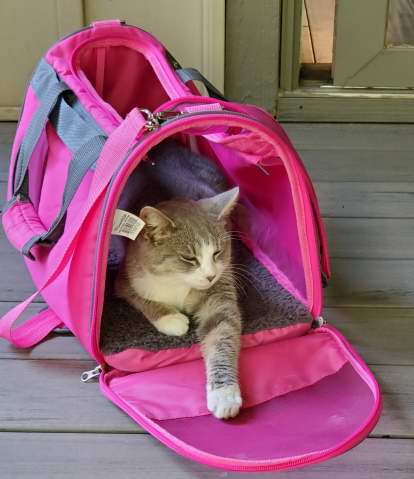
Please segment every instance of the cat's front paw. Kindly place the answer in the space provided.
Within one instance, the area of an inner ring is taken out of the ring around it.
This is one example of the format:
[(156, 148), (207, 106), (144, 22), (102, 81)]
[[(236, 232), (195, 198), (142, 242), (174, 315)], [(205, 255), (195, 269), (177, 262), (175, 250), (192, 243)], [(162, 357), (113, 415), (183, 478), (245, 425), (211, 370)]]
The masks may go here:
[(187, 333), (189, 326), (189, 318), (181, 313), (174, 313), (163, 316), (153, 323), (157, 330), (162, 333), (171, 336), (181, 336)]
[(238, 414), (242, 404), (242, 400), (239, 385), (237, 384), (231, 385), (216, 389), (212, 389), (208, 385), (207, 390), (207, 408), (214, 416), (220, 419), (228, 419), (234, 417)]

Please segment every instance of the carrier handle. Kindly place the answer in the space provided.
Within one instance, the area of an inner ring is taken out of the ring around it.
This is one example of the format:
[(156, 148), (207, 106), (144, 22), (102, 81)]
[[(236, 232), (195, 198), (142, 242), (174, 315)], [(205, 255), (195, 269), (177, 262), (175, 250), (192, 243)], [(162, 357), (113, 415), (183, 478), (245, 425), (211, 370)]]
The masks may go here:
[(64, 189), (62, 205), (56, 217), (48, 229), (44, 232), (33, 236), (22, 246), (21, 250), (22, 254), (32, 259), (33, 257), (31, 250), (36, 244), (51, 244), (55, 242), (60, 231), (63, 220), (66, 216), (66, 212), (82, 180), (87, 172), (97, 160), (107, 138), (99, 135), (90, 139), (80, 147), (72, 159), (69, 166), (67, 181)]
[[(31, 85), (35, 92), (40, 104), (29, 125), (28, 130), (23, 140), (17, 156), (15, 168), (15, 186), (13, 196), (6, 205), (4, 223), (10, 242), (28, 258), (33, 259), (31, 252), (32, 247), (37, 244), (51, 244), (57, 240), (67, 210), (79, 186), (87, 172), (97, 160), (107, 138), (105, 134), (83, 109), (76, 97), (69, 103), (63, 95), (69, 90), (65, 84), (59, 81), (53, 68), (42, 59), (31, 81)], [(48, 121), (53, 125), (57, 134), (65, 144), (73, 153), (73, 157), (70, 163), (61, 207), (56, 217), (48, 229), (45, 228), (30, 201), (28, 187), (28, 168), (32, 154)], [(14, 211), (10, 214), (6, 211), (10, 208)]]
[[(36, 292), (7, 312), (0, 320), (0, 336), (18, 347), (28, 347), (19, 345), (20, 341), (13, 326), (20, 316), (38, 295), (54, 282), (67, 265), (76, 247), (81, 229), (89, 214), (101, 196), (120, 164), (130, 155), (132, 147), (146, 122), (145, 118), (141, 115), (137, 108), (134, 108), (108, 138), (97, 163), (88, 198), (85, 200), (84, 207), (74, 219), (71, 227), (61, 239), (60, 247), (53, 251), (54, 256), (48, 270), (48, 274)], [(28, 344), (33, 345), (43, 338), (39, 336), (35, 337), (35, 331), (28, 333)]]
[(15, 166), (14, 182), (13, 195), (23, 194), (27, 195), (28, 191), (28, 182), (27, 175), (29, 163), (35, 148), (46, 126), (49, 116), (63, 93), (70, 88), (64, 83), (60, 81), (56, 81), (45, 90), (42, 94), (41, 104), (33, 116), (30, 122), (17, 154)]
[(199, 81), (203, 83), (206, 88), (208, 92), (210, 97), (221, 100), (226, 101), (226, 99), (222, 93), (205, 77), (201, 73), (201, 72), (194, 68), (179, 68), (175, 70), (177, 74), (184, 83), (191, 81)]

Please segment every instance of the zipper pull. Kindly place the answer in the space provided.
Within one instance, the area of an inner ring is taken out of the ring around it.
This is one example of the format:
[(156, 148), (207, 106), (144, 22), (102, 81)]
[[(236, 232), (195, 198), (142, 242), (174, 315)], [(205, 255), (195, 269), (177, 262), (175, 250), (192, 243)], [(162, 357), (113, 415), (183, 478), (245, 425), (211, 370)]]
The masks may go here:
[(312, 328), (315, 329), (325, 326), (327, 323), (327, 322), (322, 316), (318, 316), (317, 319), (316, 317), (312, 323)]
[(86, 383), (100, 376), (100, 375), (103, 371), (103, 369), (101, 365), (97, 365), (94, 369), (87, 371), (85, 371), (82, 373), (80, 378), (82, 382)]
[(154, 113), (154, 115), (160, 124), (167, 120), (175, 118), (184, 114), (184, 112), (178, 111), (162, 111)]
[(150, 110), (143, 108), (138, 110), (145, 116), (146, 120), (146, 122), (144, 126), (145, 129), (150, 132), (155, 130), (159, 128), (160, 124), (157, 118)]
[(139, 109), (140, 112), (145, 116), (146, 120), (145, 126), (144, 126), (147, 131), (151, 132), (159, 128), (162, 124), (164, 122), (170, 119), (174, 118), (183, 114), (183, 112), (167, 111), (162, 111), (154, 113), (147, 109)]

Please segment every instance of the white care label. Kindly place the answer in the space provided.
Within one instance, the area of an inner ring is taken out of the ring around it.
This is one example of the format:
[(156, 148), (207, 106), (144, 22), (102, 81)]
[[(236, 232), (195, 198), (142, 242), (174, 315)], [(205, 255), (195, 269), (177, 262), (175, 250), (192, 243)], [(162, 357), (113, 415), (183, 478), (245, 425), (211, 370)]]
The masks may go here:
[(115, 213), (112, 230), (112, 234), (116, 235), (120, 235), (126, 237), (130, 239), (135, 240), (140, 232), (144, 227), (145, 223), (142, 219), (135, 215), (129, 212), (120, 209), (116, 209)]

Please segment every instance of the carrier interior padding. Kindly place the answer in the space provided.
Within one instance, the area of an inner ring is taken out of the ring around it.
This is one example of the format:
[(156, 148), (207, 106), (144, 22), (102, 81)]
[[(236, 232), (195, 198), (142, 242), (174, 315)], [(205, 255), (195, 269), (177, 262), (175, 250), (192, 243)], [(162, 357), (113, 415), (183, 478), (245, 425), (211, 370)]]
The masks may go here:
[[(225, 190), (228, 186), (223, 174), (211, 161), (186, 149), (177, 142), (170, 140), (163, 143), (153, 150), (148, 160), (139, 166), (131, 177), (127, 184), (118, 206), (129, 211), (138, 211), (143, 205), (154, 205), (161, 201), (177, 197), (186, 197), (196, 200), (203, 197), (208, 197)], [(243, 334), (247, 334), (312, 321), (311, 314), (305, 305), (279, 284), (272, 274), (258, 261), (241, 240), (234, 239), (233, 244), (233, 261), (242, 267), (244, 271), (238, 278), (238, 294), (243, 322)], [(116, 236), (112, 241), (108, 265), (108, 277), (105, 302), (103, 308), (100, 339), (100, 347), (104, 354), (118, 353), (131, 348), (143, 349), (153, 351), (176, 348), (186, 348), (197, 342), (194, 321), (190, 321), (190, 330), (186, 335), (179, 337), (168, 336), (161, 333), (139, 312), (123, 300), (114, 296), (112, 292), (112, 284), (125, 250), (125, 242)]]

